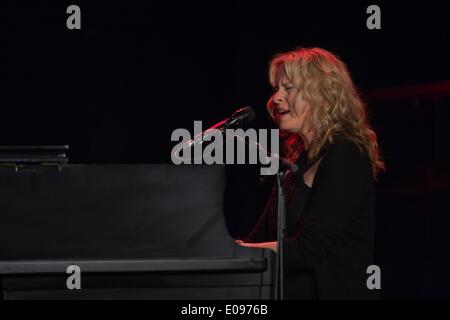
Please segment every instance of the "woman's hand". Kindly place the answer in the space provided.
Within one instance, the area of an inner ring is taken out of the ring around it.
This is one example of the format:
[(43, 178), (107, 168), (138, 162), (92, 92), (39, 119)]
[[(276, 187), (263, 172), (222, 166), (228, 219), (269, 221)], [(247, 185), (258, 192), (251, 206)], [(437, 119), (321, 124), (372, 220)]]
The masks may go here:
[(254, 243), (250, 243), (244, 242), (241, 240), (235, 240), (235, 244), (236, 243), (241, 246), (245, 247), (254, 248), (272, 249), (276, 254), (277, 250), (277, 241), (268, 242)]

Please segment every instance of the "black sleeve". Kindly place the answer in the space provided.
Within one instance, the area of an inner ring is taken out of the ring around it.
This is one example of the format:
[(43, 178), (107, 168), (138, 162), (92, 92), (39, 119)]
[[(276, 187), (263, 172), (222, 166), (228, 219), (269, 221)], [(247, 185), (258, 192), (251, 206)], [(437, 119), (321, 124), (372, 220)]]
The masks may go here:
[(286, 239), (284, 244), (285, 252), (285, 265), (288, 273), (296, 270), (313, 268), (326, 258), (328, 254), (332, 251), (337, 239), (340, 235), (344, 226), (349, 219), (353, 210), (363, 199), (367, 184), (372, 178), (370, 159), (366, 153), (360, 151), (357, 145), (348, 140), (333, 143), (323, 158), (316, 173), (308, 206), (299, 222), (295, 234)]

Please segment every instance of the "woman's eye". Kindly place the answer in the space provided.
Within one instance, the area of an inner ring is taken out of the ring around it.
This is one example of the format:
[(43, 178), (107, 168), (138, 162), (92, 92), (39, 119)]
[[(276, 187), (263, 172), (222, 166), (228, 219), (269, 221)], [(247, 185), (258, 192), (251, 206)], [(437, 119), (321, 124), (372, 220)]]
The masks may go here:
[(274, 87), (273, 90), (275, 92), (277, 92), (279, 89), (279, 87)]

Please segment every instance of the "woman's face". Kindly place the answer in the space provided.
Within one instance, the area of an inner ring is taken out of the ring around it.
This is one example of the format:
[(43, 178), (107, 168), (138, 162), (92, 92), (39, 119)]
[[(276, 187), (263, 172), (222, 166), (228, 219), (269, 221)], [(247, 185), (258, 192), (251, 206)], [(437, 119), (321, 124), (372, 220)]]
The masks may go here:
[[(287, 77), (284, 72), (283, 67), (278, 69), (276, 81), (275, 92), (272, 97), (274, 109), (273, 110), (274, 119), (280, 129), (293, 133), (297, 133), (303, 135), (305, 130), (305, 121), (308, 116), (309, 112), (308, 113), (309, 108), (305, 105), (304, 100), (297, 110), (296, 110), (296, 103), (299, 91)], [(297, 111), (297, 114), (293, 114), (292, 109)]]

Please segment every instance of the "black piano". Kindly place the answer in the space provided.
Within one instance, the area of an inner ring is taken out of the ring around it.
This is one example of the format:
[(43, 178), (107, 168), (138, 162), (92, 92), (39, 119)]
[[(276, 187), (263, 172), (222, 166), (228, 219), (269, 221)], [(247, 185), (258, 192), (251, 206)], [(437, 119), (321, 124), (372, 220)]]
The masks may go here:
[[(234, 244), (225, 224), (223, 210), (225, 179), (225, 166), (173, 165), (166, 164), (156, 165), (131, 164), (127, 165), (77, 165), (61, 163), (46, 165), (33, 163), (22, 165), (0, 165), (0, 268), (1, 298), (6, 300), (23, 299), (176, 299), (272, 299), (274, 255), (266, 250), (247, 249)], [(80, 289), (68, 287), (67, 282), (72, 273), (67, 271), (70, 265), (79, 266)]]

